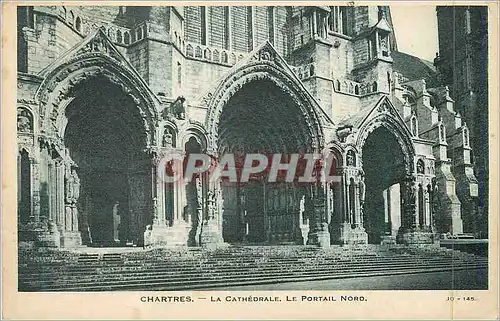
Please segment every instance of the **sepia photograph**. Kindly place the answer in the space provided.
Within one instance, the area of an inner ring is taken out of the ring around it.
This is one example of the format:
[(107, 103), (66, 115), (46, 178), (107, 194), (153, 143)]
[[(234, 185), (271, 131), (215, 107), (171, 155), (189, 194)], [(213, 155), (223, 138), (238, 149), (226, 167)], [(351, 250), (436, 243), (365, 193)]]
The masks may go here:
[(442, 305), (447, 301), (487, 301), (476, 295), (455, 296), (453, 291), (497, 291), (497, 256), (489, 247), (497, 242), (497, 208), (490, 205), (490, 196), (496, 199), (498, 178), (490, 176), (490, 162), (499, 163), (491, 147), (491, 126), (497, 126), (498, 106), (492, 104), (489, 74), (491, 51), (497, 52), (497, 39), (491, 38), (491, 15), (499, 9), (484, 2), (460, 5), (434, 3), (331, 3), (304, 6), (218, 3), (195, 6), (139, 3), (87, 4), (16, 4), (15, 54), (1, 65), (11, 64), (16, 91), (9, 105), (18, 120), (11, 133), (16, 143), (11, 165), (12, 206), (9, 215), (14, 225), (2, 228), (14, 234), (15, 276), (12, 292), (42, 295), (47, 292), (149, 293), (133, 299), (144, 304), (162, 303), (222, 302), (258, 303), (286, 301), (290, 304), (324, 302), (374, 303), (367, 290), (443, 292)]

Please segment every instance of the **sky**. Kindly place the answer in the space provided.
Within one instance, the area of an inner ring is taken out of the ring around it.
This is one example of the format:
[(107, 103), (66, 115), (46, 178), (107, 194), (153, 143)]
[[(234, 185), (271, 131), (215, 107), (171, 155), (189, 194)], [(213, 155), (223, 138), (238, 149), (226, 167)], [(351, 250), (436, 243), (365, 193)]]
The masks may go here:
[(435, 58), (435, 55), (438, 50), (437, 21), (435, 6), (409, 4), (411, 5), (391, 5), (390, 8), (398, 46), (398, 51), (406, 53), (431, 61)]

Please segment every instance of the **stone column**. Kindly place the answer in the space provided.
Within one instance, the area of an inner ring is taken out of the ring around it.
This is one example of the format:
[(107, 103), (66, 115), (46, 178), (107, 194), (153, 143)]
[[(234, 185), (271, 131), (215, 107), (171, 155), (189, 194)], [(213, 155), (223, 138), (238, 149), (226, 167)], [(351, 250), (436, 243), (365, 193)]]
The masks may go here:
[(359, 176), (359, 180), (355, 180), (355, 188), (354, 192), (355, 198), (355, 210), (354, 214), (355, 216), (354, 239), (354, 243), (359, 244), (368, 244), (368, 236), (365, 230), (363, 222), (362, 214), (362, 210), (361, 203), (364, 202), (364, 185), (363, 178)]
[(30, 157), (31, 186), (31, 208), (33, 219), (32, 221), (36, 223), (40, 223), (40, 182), (39, 163), (35, 157)]
[[(172, 225), (181, 224), (185, 221), (184, 213), (184, 209), (187, 204), (186, 193), (186, 185), (183, 179), (178, 179), (174, 184), (174, 199), (175, 197), (174, 210), (173, 221)], [(177, 167), (176, 170), (179, 173), (183, 173), (182, 164), (175, 163)]]
[[(179, 245), (183, 246), (187, 245), (188, 232), (185, 221), (183, 219), (183, 207), (179, 204), (186, 204), (180, 200), (185, 194), (183, 191), (185, 187), (182, 177), (175, 181), (171, 185), (174, 190), (174, 212), (172, 216), (172, 226), (169, 226), (166, 215), (167, 201), (166, 193), (167, 191), (166, 183), (167, 177), (165, 168), (159, 168), (167, 165), (161, 160), (168, 151), (165, 149), (158, 152), (153, 152), (152, 159), (152, 181), (154, 182), (153, 195), (153, 214), (152, 224), (147, 226), (144, 236), (144, 247), (157, 246), (175, 246)], [(175, 174), (182, 173), (182, 163), (175, 160), (174, 165)]]
[(402, 183), (401, 198), (402, 196), (402, 211), (403, 217), (401, 226), (407, 230), (414, 230), (417, 226), (417, 208), (416, 201), (417, 203), (416, 188), (415, 177), (412, 175), (407, 175), (404, 179)]
[(405, 177), (403, 181), (401, 193), (402, 199), (402, 215), (403, 215), (401, 227), (398, 233), (397, 238), (398, 243), (413, 244), (432, 243), (432, 238), (430, 233), (422, 232), (418, 230), (418, 223), (417, 200), (418, 202), (417, 191), (416, 178), (413, 174), (405, 175)]
[(368, 237), (363, 225), (362, 212), (361, 205), (364, 200), (365, 191), (363, 178), (359, 176), (361, 175), (360, 169), (351, 169), (344, 175), (343, 179), (345, 187), (344, 190), (346, 195), (345, 199), (346, 215), (346, 219), (342, 225), (341, 232), (341, 238), (340, 240), (342, 244), (366, 244), (368, 241)]
[(60, 218), (60, 225), (62, 231), (71, 231), (71, 210), (66, 214), (65, 201), (65, 180), (64, 176), (65, 172), (65, 168), (64, 163), (58, 162), (56, 166), (57, 173), (56, 178), (57, 176), (57, 211)]
[(330, 246), (330, 234), (328, 228), (328, 224), (326, 221), (327, 214), (326, 199), (326, 186), (318, 182), (312, 189), (312, 207), (311, 212), (310, 230), (308, 240), (308, 244), (317, 245), (321, 247), (325, 248)]
[(199, 240), (200, 236), (204, 213), (206, 208), (206, 197), (204, 189), (205, 189), (208, 178), (206, 173), (202, 173), (202, 175), (196, 178), (196, 200), (197, 198), (196, 207), (196, 216), (192, 223), (193, 224), (195, 243), (199, 245)]
[[(46, 174), (45, 178), (46, 190), (46, 205), (47, 207), (46, 212), (47, 216), (43, 223), (46, 223), (46, 225), (43, 232), (38, 235), (38, 244), (42, 246), (55, 247), (60, 247), (60, 234), (56, 224), (54, 214), (55, 216), (55, 169), (54, 164), (52, 159), (49, 155), (49, 153), (45, 153), (43, 157), (44, 157), (44, 170)], [(50, 148), (45, 146), (41, 148)]]
[(76, 247), (82, 245), (81, 234), (78, 228), (78, 214), (77, 203), (80, 193), (80, 181), (76, 171), (76, 167), (73, 163), (66, 161), (60, 161), (57, 166), (57, 193), (58, 213), (60, 218), (58, 224), (60, 228), (61, 238), (61, 247)]
[(345, 189), (346, 201), (345, 205), (346, 213), (346, 222), (350, 224), (352, 224), (352, 213), (350, 197), (350, 180), (349, 180), (346, 175), (345, 180)]
[(361, 219), (361, 215), (360, 196), (360, 192), (359, 183), (355, 183), (355, 187), (354, 191), (355, 197), (355, 207), (354, 214), (355, 220), (354, 218), (355, 223), (355, 227), (362, 227)]
[(346, 173), (343, 173), (341, 180), (340, 193), (341, 204), (340, 208), (341, 216), (341, 222), (339, 240), (340, 244), (345, 244), (349, 243), (351, 229), (349, 212), (348, 181)]
[(432, 226), (431, 220), (430, 205), (430, 196), (427, 187), (425, 187), (424, 189), (423, 187), (424, 199), (424, 216), (425, 226), (428, 231), (431, 232), (432, 230), (431, 226)]
[(49, 220), (53, 222), (54, 226), (60, 231), (61, 230), (62, 218), (58, 210), (58, 189), (57, 182), (58, 184), (57, 169), (57, 165), (54, 160), (50, 160), (49, 167), (49, 196), (50, 200), (49, 213)]
[(359, 196), (359, 222), (361, 227), (364, 227), (364, 207), (366, 190), (366, 186), (364, 181), (364, 177), (363, 175), (360, 179), (358, 186)]
[(312, 14), (312, 29), (313, 39), (317, 37), (317, 29), (318, 31), (317, 25), (318, 27), (317, 18), (317, 13), (315, 9), (314, 12)]
[(64, 179), (62, 183), (64, 190), (64, 206), (65, 226), (65, 230), (71, 230), (72, 228), (71, 219), (72, 221), (72, 214), (73, 192), (73, 178), (71, 174), (71, 165), (64, 163)]
[(221, 214), (222, 216), (222, 211), (219, 210), (219, 203), (221, 191), (220, 182), (218, 181), (210, 184), (207, 193), (207, 211), (206, 216), (203, 220), (201, 231), (200, 240), (201, 245), (207, 247), (215, 247), (223, 245), (224, 243), (222, 235), (222, 231), (220, 222), (222, 221)]
[(156, 157), (154, 164), (154, 171), (156, 174), (155, 180), (156, 190), (155, 188), (156, 195), (153, 197), (156, 199), (156, 203), (153, 224), (162, 225), (166, 225), (166, 215), (165, 210), (166, 212), (165, 182), (166, 176), (165, 169), (160, 169), (159, 166), (162, 166), (160, 160), (161, 154)]

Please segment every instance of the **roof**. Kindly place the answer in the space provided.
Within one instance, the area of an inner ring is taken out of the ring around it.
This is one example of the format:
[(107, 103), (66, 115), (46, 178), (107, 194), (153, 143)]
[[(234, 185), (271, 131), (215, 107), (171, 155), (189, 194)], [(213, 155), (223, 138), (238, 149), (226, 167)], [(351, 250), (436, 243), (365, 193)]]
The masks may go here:
[(411, 81), (413, 80), (424, 79), (426, 80), (427, 87), (433, 87), (438, 85), (437, 73), (435, 68), (431, 62), (402, 52), (393, 51), (391, 54), (393, 61), (393, 70), (401, 74), (406, 78)]

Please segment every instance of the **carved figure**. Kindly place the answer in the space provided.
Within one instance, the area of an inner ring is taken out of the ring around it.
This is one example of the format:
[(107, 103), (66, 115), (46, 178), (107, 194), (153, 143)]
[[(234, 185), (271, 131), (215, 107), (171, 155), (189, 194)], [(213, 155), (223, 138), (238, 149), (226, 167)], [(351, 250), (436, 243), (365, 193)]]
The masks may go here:
[(72, 205), (76, 204), (78, 200), (80, 193), (80, 180), (76, 171), (76, 168), (72, 167), (72, 165), (67, 165), (66, 170), (66, 182), (65, 187), (66, 203)]
[(66, 201), (68, 204), (72, 204), (73, 196), (73, 191), (74, 177), (72, 174), (70, 165), (68, 165), (66, 169), (66, 182), (65, 189)]
[(19, 110), (18, 108), (17, 125), (17, 130), (20, 132), (31, 132), (32, 128), (32, 122), (30, 118), (29, 112), (27, 110), (20, 108)]
[(271, 53), (269, 51), (265, 51), (265, 50), (261, 52), (261, 60), (271, 60)]
[(365, 194), (366, 188), (363, 177), (362, 178), (359, 183), (359, 191), (360, 203), (363, 204), (365, 200)]
[(300, 200), (299, 206), (300, 218), (300, 224), (304, 224), (305, 219), (304, 215), (305, 211), (305, 205), (306, 199), (305, 195), (303, 195)]
[(207, 195), (207, 202), (208, 218), (211, 219), (215, 217), (216, 204), (218, 195), (217, 196), (217, 192), (213, 190), (208, 190)]
[(380, 36), (380, 43), (382, 52), (387, 52), (388, 50), (388, 37), (386, 36)]
[(172, 147), (173, 141), (173, 136), (169, 128), (166, 128), (163, 137), (162, 146), (165, 147)]
[(77, 174), (76, 169), (73, 169), (72, 173), (73, 179), (73, 193), (74, 203), (76, 203), (79, 198), (80, 194), (80, 180), (78, 175)]
[(179, 96), (171, 105), (171, 108), (172, 112), (177, 119), (184, 120), (185, 118), (185, 109), (184, 105), (185, 99), (183, 96)]
[(355, 155), (353, 151), (351, 150), (349, 150), (347, 154), (347, 166), (355, 166)]
[(417, 173), (422, 174), (424, 173), (424, 164), (422, 160), (418, 160), (417, 163)]
[(120, 207), (119, 201), (115, 201), (115, 202), (113, 206), (113, 239), (115, 242), (119, 242), (120, 240), (119, 235), (121, 219), (120, 215), (120, 211), (119, 207)]

